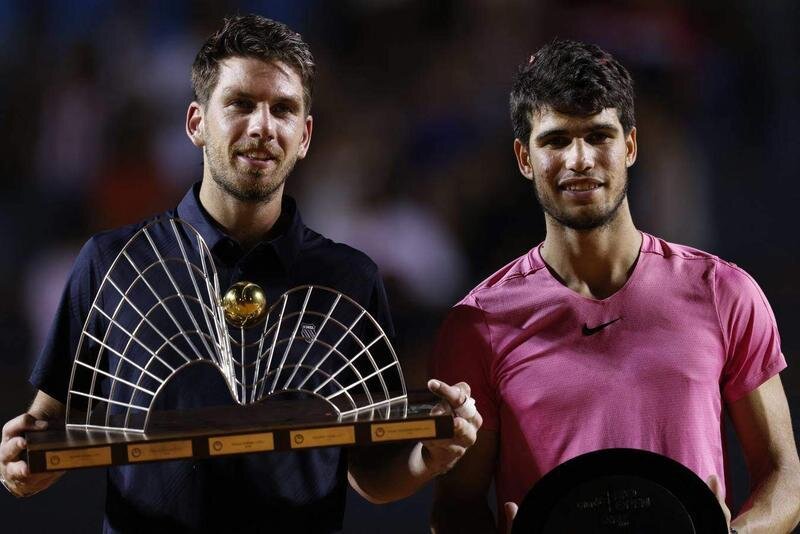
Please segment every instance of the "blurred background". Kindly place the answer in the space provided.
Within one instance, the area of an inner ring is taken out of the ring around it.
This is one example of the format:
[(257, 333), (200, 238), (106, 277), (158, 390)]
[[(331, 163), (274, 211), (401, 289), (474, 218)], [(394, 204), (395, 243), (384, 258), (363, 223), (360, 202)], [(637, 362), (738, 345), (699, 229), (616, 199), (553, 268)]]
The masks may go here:
[[(254, 12), (286, 22), (309, 42), (319, 67), (314, 106), (314, 136), (310, 154), (289, 178), (288, 192), (297, 198), (306, 223), (330, 237), (364, 250), (378, 263), (385, 278), (398, 332), (397, 347), (411, 387), (422, 386), (435, 331), (447, 309), (482, 279), (543, 240), (545, 224), (528, 182), (519, 175), (513, 156), (507, 97), (516, 67), (541, 45), (557, 36), (591, 41), (612, 52), (630, 69), (637, 83), (636, 113), (641, 155), (631, 174), (631, 204), (637, 226), (664, 238), (704, 249), (741, 265), (757, 279), (774, 308), (790, 368), (781, 375), (793, 407), (797, 435), (800, 391), (798, 308), (800, 245), (797, 235), (800, 96), (800, 4), (792, 0), (619, 0), (615, 1), (429, 0), (132, 1), (0, 0), (0, 251), (0, 404), (2, 422), (23, 411), (34, 394), (26, 379), (41, 345), (72, 261), (83, 242), (94, 232), (138, 220), (175, 205), (189, 186), (201, 177), (201, 154), (184, 135), (185, 112), (191, 97), (189, 68), (199, 47), (228, 14)], [(19, 501), (0, 491), (0, 518), (19, 532), (92, 532), (100, 529), (104, 490), (103, 470), (74, 473), (34, 500)], [(425, 532), (430, 499), (430, 488), (413, 498), (379, 509), (350, 494), (345, 532)], [(735, 503), (747, 493), (747, 480), (734, 442), (732, 465)]]

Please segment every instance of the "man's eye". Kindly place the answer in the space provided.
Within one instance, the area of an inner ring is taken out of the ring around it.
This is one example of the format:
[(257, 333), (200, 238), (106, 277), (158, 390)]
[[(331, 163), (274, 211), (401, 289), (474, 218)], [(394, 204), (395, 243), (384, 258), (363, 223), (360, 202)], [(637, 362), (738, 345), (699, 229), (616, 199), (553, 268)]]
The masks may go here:
[(272, 107), (272, 113), (277, 116), (289, 114), (292, 111), (289, 105), (283, 104), (277, 104)]
[(557, 148), (562, 148), (568, 146), (571, 142), (569, 138), (563, 137), (555, 137), (549, 138), (546, 142), (546, 146)]
[(604, 133), (597, 132), (591, 134), (587, 136), (586, 141), (592, 144), (598, 144), (605, 141), (610, 137)]
[(234, 108), (242, 110), (251, 110), (253, 107), (253, 103), (246, 100), (236, 100), (231, 103), (231, 104)]

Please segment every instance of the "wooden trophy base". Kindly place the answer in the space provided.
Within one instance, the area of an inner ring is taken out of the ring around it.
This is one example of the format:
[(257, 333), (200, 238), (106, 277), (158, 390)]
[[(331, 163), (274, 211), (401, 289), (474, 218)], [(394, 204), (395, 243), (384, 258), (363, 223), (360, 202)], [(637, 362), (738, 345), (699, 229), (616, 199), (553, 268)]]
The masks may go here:
[(453, 437), (453, 420), (450, 414), (431, 414), (439, 399), (427, 391), (409, 393), (407, 400), (396, 401), (340, 417), (330, 405), (317, 399), (267, 400), (253, 405), (204, 408), (187, 411), (153, 411), (146, 433), (76, 428), (54, 428), (46, 431), (27, 433), (27, 460), (32, 473), (181, 459), (205, 458), (248, 453), (298, 450), (334, 446), (357, 446)]

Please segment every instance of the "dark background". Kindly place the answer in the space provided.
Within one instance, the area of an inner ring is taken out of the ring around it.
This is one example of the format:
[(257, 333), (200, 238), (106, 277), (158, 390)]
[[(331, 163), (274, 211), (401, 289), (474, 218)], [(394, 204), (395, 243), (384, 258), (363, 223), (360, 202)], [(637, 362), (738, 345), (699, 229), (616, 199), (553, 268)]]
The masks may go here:
[[(637, 226), (666, 239), (705, 249), (742, 266), (757, 279), (774, 308), (790, 368), (782, 375), (796, 418), (800, 408), (800, 375), (794, 358), (800, 345), (798, 314), (800, 247), (796, 234), (800, 129), (799, 4), (791, 0), (616, 1), (426, 0), (142, 1), (1, 0), (0, 5), (0, 251), (0, 420), (22, 413), (33, 395), (26, 378), (42, 342), (70, 265), (81, 243), (96, 231), (131, 222), (176, 204), (187, 187), (201, 176), (201, 157), (183, 133), (184, 116), (191, 97), (189, 69), (197, 49), (226, 14), (255, 12), (286, 22), (310, 43), (319, 67), (314, 108), (314, 135), (310, 154), (288, 180), (308, 225), (371, 254), (385, 275), (398, 330), (397, 347), (411, 387), (423, 385), (433, 335), (446, 309), (482, 279), (544, 239), (544, 222), (528, 184), (515, 169), (507, 97), (516, 66), (555, 35), (591, 41), (611, 51), (631, 70), (636, 81), (640, 156), (631, 173), (631, 204)], [(75, 472), (35, 499), (18, 501), (0, 491), (2, 531), (82, 532), (99, 530), (103, 504), (103, 471)], [(348, 502), (346, 532), (425, 532), (430, 488), (411, 499), (378, 509), (352, 494)], [(732, 464), (735, 502), (748, 492), (741, 460), (734, 451)]]

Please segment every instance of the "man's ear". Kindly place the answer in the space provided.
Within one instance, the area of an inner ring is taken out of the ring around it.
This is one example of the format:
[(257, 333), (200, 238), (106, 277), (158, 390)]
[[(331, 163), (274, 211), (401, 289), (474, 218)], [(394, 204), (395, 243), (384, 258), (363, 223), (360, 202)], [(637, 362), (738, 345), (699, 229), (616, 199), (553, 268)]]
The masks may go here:
[(303, 138), (302, 138), (298, 152), (298, 159), (303, 159), (306, 155), (310, 145), (313, 128), (313, 117), (309, 114), (305, 119)]
[(198, 147), (203, 147), (205, 143), (204, 139), (203, 116), (203, 110), (201, 105), (197, 102), (193, 100), (188, 107), (185, 126), (187, 135), (193, 144)]
[(637, 156), (638, 150), (637, 131), (635, 127), (632, 127), (631, 131), (626, 138), (626, 167), (631, 167), (635, 163)]
[(528, 147), (518, 138), (514, 140), (514, 151), (521, 174), (529, 180), (533, 180), (533, 172)]

